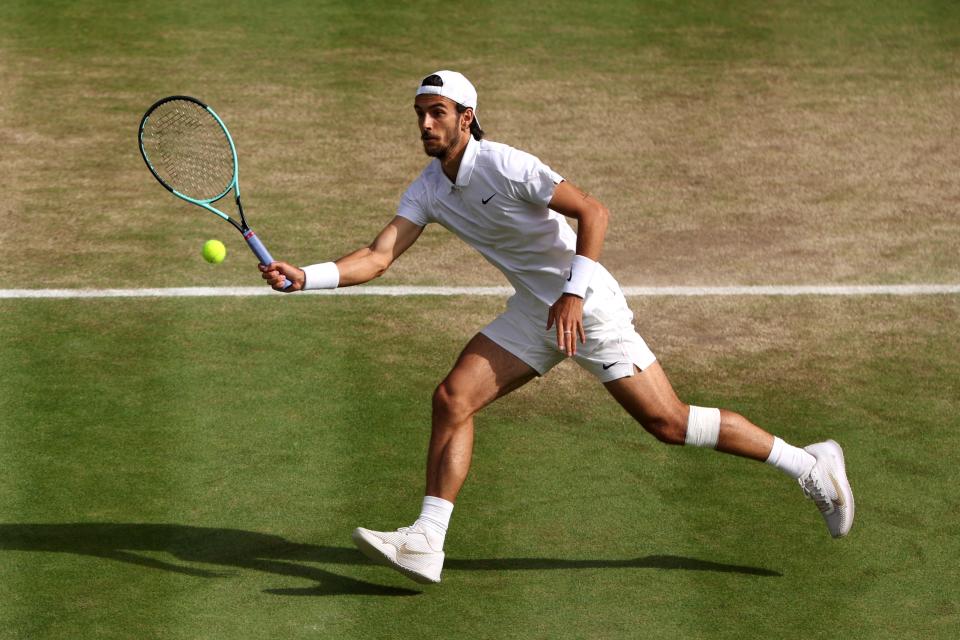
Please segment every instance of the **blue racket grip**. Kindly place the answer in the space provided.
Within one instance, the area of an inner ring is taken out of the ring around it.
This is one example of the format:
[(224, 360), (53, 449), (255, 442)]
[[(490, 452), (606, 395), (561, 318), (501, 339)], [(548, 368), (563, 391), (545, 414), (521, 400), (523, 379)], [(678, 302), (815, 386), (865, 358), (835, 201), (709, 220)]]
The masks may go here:
[[(266, 266), (273, 262), (273, 258), (260, 240), (251, 229), (244, 233), (244, 237), (251, 249), (261, 263)], [(292, 286), (292, 282), (285, 278), (283, 288), (286, 289)]]

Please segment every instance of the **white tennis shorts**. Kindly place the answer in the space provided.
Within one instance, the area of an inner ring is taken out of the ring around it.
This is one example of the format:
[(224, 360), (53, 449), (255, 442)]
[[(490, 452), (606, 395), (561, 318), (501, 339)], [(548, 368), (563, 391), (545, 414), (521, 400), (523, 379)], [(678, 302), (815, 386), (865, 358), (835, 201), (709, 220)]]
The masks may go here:
[[(618, 283), (602, 266), (598, 265), (584, 302), (584, 327), (587, 339), (586, 344), (577, 343), (577, 351), (573, 358), (581, 367), (594, 374), (602, 383), (634, 375), (634, 365), (642, 371), (655, 362), (656, 358), (633, 325), (633, 315)], [(506, 311), (483, 329), (481, 333), (543, 375), (568, 356), (558, 348), (555, 327), (548, 331), (546, 325), (549, 308), (538, 300), (516, 294), (508, 302)]]

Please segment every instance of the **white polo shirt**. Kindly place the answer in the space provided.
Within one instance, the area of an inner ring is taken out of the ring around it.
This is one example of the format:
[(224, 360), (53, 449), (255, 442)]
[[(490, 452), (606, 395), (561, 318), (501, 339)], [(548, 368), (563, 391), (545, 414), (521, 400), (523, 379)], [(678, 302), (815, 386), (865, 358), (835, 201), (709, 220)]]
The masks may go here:
[(422, 227), (431, 222), (439, 223), (479, 251), (487, 260), (501, 271), (521, 297), (533, 297), (549, 307), (559, 297), (576, 249), (576, 235), (563, 216), (547, 208), (556, 187), (564, 179), (534, 156), (506, 145), (485, 140), (477, 141), (471, 137), (465, 150), (455, 183), (451, 183), (442, 170), (439, 159), (434, 159), (410, 186), (401, 199), (397, 214)]

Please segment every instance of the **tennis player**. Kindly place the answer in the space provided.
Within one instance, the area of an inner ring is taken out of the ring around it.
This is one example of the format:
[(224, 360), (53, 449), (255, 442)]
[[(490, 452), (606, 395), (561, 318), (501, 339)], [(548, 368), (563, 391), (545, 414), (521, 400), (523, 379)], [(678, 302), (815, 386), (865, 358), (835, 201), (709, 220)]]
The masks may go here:
[[(608, 221), (607, 208), (531, 154), (485, 139), (477, 117), (477, 92), (469, 80), (458, 72), (443, 70), (425, 77), (416, 89), (414, 105), (424, 152), (433, 159), (402, 196), (396, 215), (371, 243), (335, 261), (298, 268), (281, 261), (262, 267), (263, 278), (280, 291), (285, 277), (294, 284), (286, 291), (335, 288), (363, 284), (383, 274), (398, 257), (414, 244), (427, 224), (438, 223), (455, 233), (500, 270), (516, 291), (501, 314), (470, 340), (434, 394), (425, 491), (420, 516), (409, 526), (387, 532), (357, 528), (352, 539), (369, 558), (392, 567), (418, 582), (439, 583), (444, 559), (444, 542), (454, 503), (470, 468), (474, 435), (473, 416), (485, 406), (547, 372), (565, 358), (571, 358), (597, 378), (616, 401), (648, 431), (663, 443), (708, 448), (768, 463), (795, 479), (821, 512), (832, 537), (847, 535), (854, 520), (854, 501), (841, 448), (832, 439), (799, 449), (770, 434), (740, 415), (727, 410), (686, 405), (677, 396), (661, 366), (634, 327), (632, 313), (616, 280), (599, 262)], [(575, 233), (566, 218), (578, 221)]]

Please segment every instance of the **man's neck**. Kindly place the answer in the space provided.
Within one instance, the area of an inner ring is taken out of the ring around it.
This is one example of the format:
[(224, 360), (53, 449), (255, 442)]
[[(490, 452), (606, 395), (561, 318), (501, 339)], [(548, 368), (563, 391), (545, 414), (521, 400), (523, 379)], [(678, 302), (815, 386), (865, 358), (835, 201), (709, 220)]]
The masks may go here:
[(469, 134), (465, 139), (464, 143), (455, 151), (449, 155), (445, 159), (441, 159), (441, 167), (443, 172), (451, 182), (455, 184), (459, 170), (465, 151), (470, 139)]

